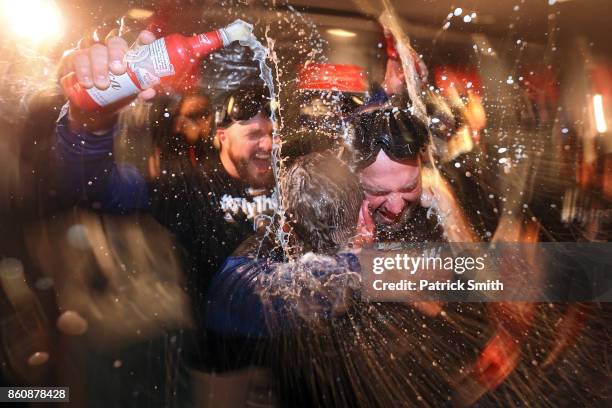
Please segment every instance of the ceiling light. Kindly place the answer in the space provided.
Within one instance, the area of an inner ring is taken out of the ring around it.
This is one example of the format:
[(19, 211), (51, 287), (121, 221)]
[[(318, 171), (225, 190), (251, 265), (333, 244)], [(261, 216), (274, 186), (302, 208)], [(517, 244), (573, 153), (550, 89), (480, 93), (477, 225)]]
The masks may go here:
[(327, 32), (328, 33), (335, 36), (347, 38), (354, 37), (357, 35), (355, 32), (348, 31), (343, 29), (328, 29)]
[(20, 1), (2, 0), (1, 4), (2, 6), (1, 11), (4, 16), (5, 22), (18, 37), (37, 43), (47, 40), (61, 37), (63, 30), (63, 24), (60, 12), (54, 1), (50, 0), (40, 0)]
[(599, 133), (605, 133), (607, 130), (607, 126), (603, 106), (603, 99), (601, 94), (597, 94), (593, 96), (593, 102), (594, 112), (596, 124), (596, 128)]
[(127, 12), (127, 16), (132, 19), (137, 20), (145, 20), (151, 17), (151, 16), (155, 13), (151, 10), (140, 8), (132, 8)]

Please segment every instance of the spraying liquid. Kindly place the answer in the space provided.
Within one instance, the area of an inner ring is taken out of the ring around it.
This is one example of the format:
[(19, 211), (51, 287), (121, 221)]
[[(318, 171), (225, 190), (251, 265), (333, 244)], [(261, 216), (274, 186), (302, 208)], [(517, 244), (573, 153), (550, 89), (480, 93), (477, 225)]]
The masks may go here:
[(270, 54), (270, 50), (264, 46), (255, 36), (250, 30), (247, 37), (240, 40), (240, 44), (249, 48), (254, 52), (254, 59), (258, 62), (260, 70), (260, 77), (264, 82), (270, 93), (271, 120), (273, 125), (272, 150), (271, 160), (272, 162), (272, 169), (275, 181), (274, 196), (278, 204), (276, 210), (276, 214), (279, 218), (280, 224), (276, 233), (278, 242), (281, 244), (284, 253), (287, 254), (287, 252), (289, 234), (282, 229), (285, 223), (284, 212), (282, 202), (282, 193), (280, 190), (280, 182), (282, 174), (281, 145), (277, 133), (277, 115), (278, 101), (271, 67), (267, 65), (266, 61)]

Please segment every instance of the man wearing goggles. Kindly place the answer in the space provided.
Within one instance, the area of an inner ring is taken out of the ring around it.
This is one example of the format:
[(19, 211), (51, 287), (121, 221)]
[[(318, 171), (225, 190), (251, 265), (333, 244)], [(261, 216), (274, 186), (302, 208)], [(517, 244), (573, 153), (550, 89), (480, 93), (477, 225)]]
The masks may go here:
[[(371, 231), (376, 227), (377, 240), (408, 241), (437, 241), (442, 239), (442, 234), (450, 241), (468, 242), (474, 240), (472, 230), (463, 215), (449, 185), (435, 170), (424, 166), (430, 135), (428, 126), (410, 112), (405, 102), (385, 102), (369, 105), (358, 111), (350, 120), (352, 131), (349, 143), (352, 148), (351, 161), (359, 175), (365, 194), (365, 201), (362, 209), (361, 222), (365, 229)], [(428, 207), (433, 207), (441, 220), (434, 220), (427, 216)], [(367, 226), (369, 220), (373, 221), (373, 225)]]
[(233, 177), (245, 181), (253, 187), (261, 187), (270, 186), (273, 182), (273, 176), (271, 168), (272, 131), (270, 103), (269, 98), (262, 89), (255, 89), (239, 90), (225, 96), (225, 101), (216, 112), (216, 137), (219, 141), (221, 150), (220, 155), (221, 162), (225, 170)]

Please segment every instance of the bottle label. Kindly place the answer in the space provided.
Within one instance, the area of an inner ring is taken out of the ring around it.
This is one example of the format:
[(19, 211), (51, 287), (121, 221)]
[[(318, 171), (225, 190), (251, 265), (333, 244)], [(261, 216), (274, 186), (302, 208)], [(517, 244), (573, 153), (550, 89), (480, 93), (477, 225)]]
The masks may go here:
[(150, 44), (129, 51), (126, 56), (126, 60), (130, 68), (134, 73), (141, 87), (145, 88), (153, 86), (159, 83), (161, 78), (167, 76), (174, 75), (175, 71), (173, 66), (170, 61), (164, 38), (157, 40)]
[(118, 76), (111, 73), (109, 73), (110, 87), (104, 90), (101, 90), (95, 87), (86, 90), (89, 96), (100, 106), (106, 106), (127, 97), (134, 95), (140, 91), (134, 83), (127, 73)]
[(208, 37), (205, 33), (203, 33), (196, 36), (198, 37), (198, 41), (202, 44), (208, 45), (212, 45), (213, 43)]
[(126, 55), (126, 60), (128, 64), (128, 69), (132, 71), (138, 81), (140, 88), (132, 80), (128, 73), (119, 76), (109, 73), (110, 87), (104, 91), (94, 87), (86, 90), (89, 95), (99, 106), (106, 106), (125, 98), (137, 94), (142, 89), (154, 86), (160, 82), (160, 78), (171, 75), (175, 73), (173, 65), (170, 62), (164, 38), (154, 41), (153, 43), (130, 50)]

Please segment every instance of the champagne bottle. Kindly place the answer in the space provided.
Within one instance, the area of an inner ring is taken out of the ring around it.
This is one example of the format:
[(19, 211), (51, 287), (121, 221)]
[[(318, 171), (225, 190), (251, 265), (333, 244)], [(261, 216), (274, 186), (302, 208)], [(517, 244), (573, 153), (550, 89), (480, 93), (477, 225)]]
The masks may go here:
[(126, 100), (145, 89), (152, 87), (179, 85), (184, 78), (203, 57), (235, 41), (245, 39), (252, 35), (252, 25), (241, 20), (237, 20), (226, 27), (210, 32), (189, 37), (178, 34), (172, 34), (157, 40), (152, 43), (131, 50), (126, 54), (127, 72), (122, 75), (115, 75), (109, 72), (110, 86), (106, 89), (102, 90), (95, 87), (86, 88), (79, 84), (74, 73), (70, 73), (61, 79), (62, 86), (72, 105), (84, 111), (89, 112), (103, 109), (110, 105), (122, 105), (120, 101)]

